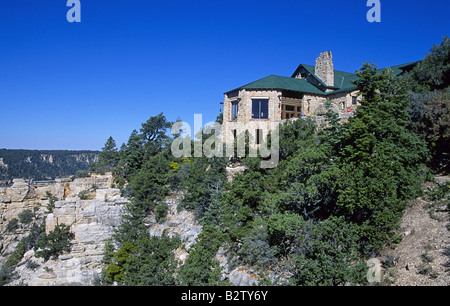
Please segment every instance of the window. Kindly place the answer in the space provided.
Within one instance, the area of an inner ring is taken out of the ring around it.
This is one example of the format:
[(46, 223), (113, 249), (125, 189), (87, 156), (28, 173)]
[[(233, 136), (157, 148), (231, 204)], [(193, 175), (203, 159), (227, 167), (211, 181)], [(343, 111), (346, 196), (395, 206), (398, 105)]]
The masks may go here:
[(282, 119), (299, 118), (301, 115), (301, 106), (299, 106), (283, 104), (282, 107)]
[(286, 111), (295, 112), (295, 106), (290, 105), (286, 105)]
[(357, 97), (353, 96), (352, 97), (352, 104), (355, 105), (357, 104)]
[(256, 143), (257, 145), (261, 144), (262, 140), (262, 131), (263, 133), (262, 129), (256, 129)]
[(235, 129), (232, 130), (233, 139), (236, 139), (237, 137), (237, 130)]
[(232, 101), (231, 103), (232, 105), (232, 109), (231, 120), (237, 120), (238, 116), (238, 107), (239, 109), (238, 104), (240, 102), (236, 101)]
[(268, 119), (268, 99), (253, 99), (252, 102), (252, 119)]

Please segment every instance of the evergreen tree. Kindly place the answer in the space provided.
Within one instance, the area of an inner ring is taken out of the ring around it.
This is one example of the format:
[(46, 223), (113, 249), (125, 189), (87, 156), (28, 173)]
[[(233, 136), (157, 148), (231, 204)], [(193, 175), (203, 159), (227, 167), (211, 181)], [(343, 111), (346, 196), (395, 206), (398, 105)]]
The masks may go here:
[(337, 214), (343, 214), (350, 222), (355, 222), (361, 226), (361, 233), (364, 238), (367, 249), (378, 249), (390, 236), (390, 232), (397, 223), (404, 210), (407, 199), (417, 196), (420, 192), (420, 178), (418, 174), (421, 163), (425, 160), (426, 148), (416, 134), (408, 130), (409, 116), (407, 110), (409, 102), (406, 92), (399, 82), (395, 80), (392, 71), (386, 71), (379, 73), (373, 64), (365, 64), (358, 73), (359, 79), (356, 83), (360, 89), (363, 96), (361, 105), (345, 127), (340, 146), (342, 150), (338, 154), (337, 166), (339, 170), (339, 175), (336, 181), (337, 196)]
[(424, 59), (408, 74), (402, 77), (402, 81), (409, 90), (410, 101), (409, 112), (411, 116), (410, 124), (410, 128), (419, 135), (426, 141), (430, 154), (428, 165), (436, 172), (450, 173), (450, 61), (450, 38), (444, 37), (441, 43), (434, 45)]
[(165, 146), (170, 138), (167, 134), (167, 130), (171, 127), (173, 123), (167, 120), (163, 113), (161, 113), (156, 116), (150, 117), (146, 122), (142, 124), (140, 131), (143, 142), (143, 146), (145, 150), (146, 156), (152, 156), (161, 151)]
[(118, 149), (117, 149), (115, 140), (110, 136), (107, 140), (98, 157), (98, 162), (91, 165), (91, 171), (100, 172), (111, 171), (115, 167), (118, 162), (119, 158)]
[(411, 87), (416, 91), (419, 89), (430, 91), (435, 90), (441, 90), (450, 86), (450, 37), (444, 36), (440, 44), (435, 44), (427, 55), (412, 71), (412, 78), (408, 79)]

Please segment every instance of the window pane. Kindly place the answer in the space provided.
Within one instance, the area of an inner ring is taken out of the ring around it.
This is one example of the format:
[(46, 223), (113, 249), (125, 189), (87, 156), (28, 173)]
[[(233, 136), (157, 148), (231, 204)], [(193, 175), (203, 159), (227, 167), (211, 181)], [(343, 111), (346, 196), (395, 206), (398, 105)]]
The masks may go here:
[(260, 100), (260, 119), (267, 119), (268, 117), (268, 100)]
[(252, 102), (252, 118), (255, 119), (267, 119), (268, 117), (268, 100), (266, 99), (253, 99)]
[(256, 119), (259, 118), (259, 101), (261, 100), (252, 100), (252, 118)]
[(238, 102), (236, 101), (237, 102), (232, 102), (232, 120), (237, 120), (238, 112)]

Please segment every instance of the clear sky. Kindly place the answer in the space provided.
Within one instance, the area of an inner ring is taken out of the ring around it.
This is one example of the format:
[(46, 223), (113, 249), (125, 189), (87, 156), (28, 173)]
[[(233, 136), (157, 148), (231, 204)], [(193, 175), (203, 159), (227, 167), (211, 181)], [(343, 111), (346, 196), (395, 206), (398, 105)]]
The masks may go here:
[(366, 0), (280, 0), (276, 1), (254, 0), (165, 1), (143, 0), (81, 0), (81, 23), (69, 23), (66, 18), (68, 0), (0, 0), (0, 148), (17, 149), (100, 149), (110, 135), (119, 145), (128, 139), (129, 135), (151, 116), (163, 112), (169, 120), (181, 119), (192, 124), (195, 112), (203, 114), (203, 123), (214, 120), (220, 111), (224, 92), (271, 74), (290, 76), (300, 63), (313, 64), (321, 51), (332, 50), (335, 69), (353, 72), (365, 61), (372, 61), (381, 68), (422, 59), (433, 44), (441, 42), (443, 36), (450, 36), (450, 0), (417, 1), (381, 0), (381, 23), (368, 23)]

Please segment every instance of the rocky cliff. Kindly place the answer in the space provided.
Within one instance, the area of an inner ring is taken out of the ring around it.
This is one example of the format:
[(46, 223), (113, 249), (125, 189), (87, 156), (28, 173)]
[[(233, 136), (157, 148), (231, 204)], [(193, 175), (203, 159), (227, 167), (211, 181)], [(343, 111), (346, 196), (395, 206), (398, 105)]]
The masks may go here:
[[(45, 219), (45, 230), (48, 234), (58, 224), (64, 224), (69, 226), (74, 238), (70, 241), (71, 251), (61, 255), (56, 259), (51, 259), (45, 262), (43, 258), (37, 258), (33, 249), (26, 252), (15, 268), (16, 277), (9, 285), (91, 285), (96, 277), (101, 271), (105, 242), (111, 237), (114, 227), (118, 225), (121, 219), (121, 212), (127, 199), (121, 197), (119, 189), (112, 188), (112, 175), (78, 178), (73, 180), (62, 179), (51, 185), (43, 186), (30, 186), (22, 180), (14, 180), (14, 184), (8, 188), (0, 188), (0, 201), (1, 229), (2, 237), (0, 245), (0, 265), (5, 263), (7, 259), (14, 251), (20, 240), (29, 234), (30, 225), (19, 224), (13, 231), (7, 229), (10, 222), (26, 210), (33, 211), (36, 221), (41, 221)], [(47, 207), (48, 201), (48, 191), (57, 198), (52, 212), (48, 213)], [(80, 199), (81, 194), (87, 195), (89, 199)]]
[[(0, 188), (0, 228), (1, 232), (0, 251), (0, 268), (17, 247), (20, 241), (30, 233), (30, 225), (19, 224), (13, 231), (7, 230), (8, 224), (26, 210), (33, 211), (36, 221), (41, 221), (45, 219), (45, 230), (47, 234), (58, 225), (64, 224), (69, 226), (74, 238), (70, 242), (70, 252), (66, 252), (57, 258), (46, 261), (42, 258), (37, 258), (34, 250), (27, 251), (13, 270), (16, 274), (13, 280), (8, 285), (94, 285), (96, 276), (100, 274), (103, 268), (102, 259), (104, 254), (105, 244), (111, 237), (115, 228), (120, 224), (124, 205), (129, 200), (120, 196), (120, 189), (113, 188), (113, 177), (109, 174), (85, 178), (67, 179), (60, 179), (50, 185), (42, 186), (32, 186), (21, 179), (15, 179), (13, 186)], [(146, 220), (146, 225), (151, 235), (160, 236), (164, 231), (171, 235), (179, 235), (185, 242), (184, 248), (177, 250), (176, 258), (183, 262), (188, 255), (186, 250), (194, 244), (197, 236), (202, 231), (202, 227), (195, 219), (193, 214), (185, 210), (178, 211), (177, 207), (181, 196), (176, 194), (167, 198), (169, 210), (166, 220), (159, 224), (151, 214)], [(57, 198), (52, 212), (48, 213), (49, 192)]]

